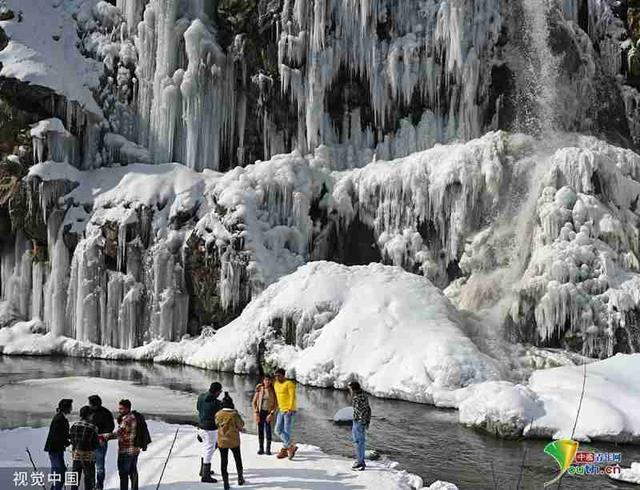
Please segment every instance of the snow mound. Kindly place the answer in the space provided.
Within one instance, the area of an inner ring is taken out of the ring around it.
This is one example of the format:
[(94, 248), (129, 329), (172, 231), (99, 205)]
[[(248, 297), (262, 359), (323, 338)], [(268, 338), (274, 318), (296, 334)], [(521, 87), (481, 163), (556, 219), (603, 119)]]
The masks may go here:
[[(640, 387), (637, 382), (640, 376), (640, 354), (618, 354), (613, 357), (586, 365), (585, 392), (574, 438), (580, 440), (598, 439), (625, 442), (636, 442), (640, 440)], [(583, 383), (584, 367), (564, 367), (534, 372), (530, 380), (529, 386), (544, 403), (546, 414), (532, 422), (525, 434), (547, 434), (556, 438), (569, 437), (575, 420)]]
[(317, 386), (344, 388), (351, 379), (358, 379), (365, 390), (376, 395), (431, 403), (433, 389), (449, 390), (500, 377), (497, 363), (481, 352), (465, 333), (462, 319), (444, 295), (425, 278), (405, 272), (400, 268), (378, 264), (350, 267), (328, 262), (313, 262), (305, 265), (268, 288), (247, 306), (240, 317), (224, 327), (187, 362), (200, 367), (239, 372), (255, 371), (259, 361), (285, 366), (301, 382)]
[[(535, 437), (572, 438), (583, 441), (598, 440), (637, 443), (640, 439), (640, 389), (636, 381), (640, 375), (640, 354), (618, 354), (612, 358), (579, 366), (567, 366), (535, 371), (532, 375), (527, 386), (517, 385), (507, 382), (495, 382), (481, 383), (440, 397), (435, 402), (441, 406), (451, 406), (459, 408), (459, 416), (462, 423), (502, 435)], [(585, 391), (574, 434), (573, 429), (580, 403), (585, 367), (586, 371)]]
[(632, 462), (630, 468), (625, 468), (621, 469), (620, 473), (614, 473), (609, 475), (609, 477), (615, 480), (631, 483), (640, 484), (640, 462)]
[(543, 414), (544, 410), (541, 403), (530, 389), (521, 385), (514, 385), (508, 382), (490, 382), (474, 386), (473, 393), (464, 400), (459, 406), (459, 419), (463, 424), (480, 427), (489, 432), (505, 437), (520, 435), (527, 424), (534, 418)]
[(6, 0), (7, 7), (19, 14), (12, 19), (0, 22), (0, 28), (4, 30), (9, 39), (9, 43), (0, 53), (1, 76), (16, 79), (36, 85), (47, 87), (71, 101), (76, 101), (88, 111), (102, 118), (102, 111), (94, 99), (91, 91), (99, 87), (99, 78), (103, 70), (103, 64), (82, 55), (79, 47), (81, 43), (77, 33), (77, 25), (72, 16), (82, 8), (90, 8), (98, 0), (74, 0), (70, 2), (59, 2), (35, 0)]
[(335, 423), (345, 423), (353, 421), (353, 407), (344, 407), (336, 412), (333, 419)]
[(432, 484), (428, 487), (431, 490), (458, 490), (458, 487), (452, 483), (442, 481), (438, 480)]

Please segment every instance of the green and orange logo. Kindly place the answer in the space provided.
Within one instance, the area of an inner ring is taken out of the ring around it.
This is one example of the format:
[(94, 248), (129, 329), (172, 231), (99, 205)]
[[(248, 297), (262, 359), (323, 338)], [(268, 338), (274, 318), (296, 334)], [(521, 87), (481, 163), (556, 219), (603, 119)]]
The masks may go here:
[(544, 487), (550, 486), (556, 482), (567, 472), (574, 460), (578, 449), (579, 443), (570, 439), (561, 439), (547, 444), (544, 448), (544, 452), (552, 457), (558, 463), (560, 471), (558, 475), (553, 479), (545, 483)]

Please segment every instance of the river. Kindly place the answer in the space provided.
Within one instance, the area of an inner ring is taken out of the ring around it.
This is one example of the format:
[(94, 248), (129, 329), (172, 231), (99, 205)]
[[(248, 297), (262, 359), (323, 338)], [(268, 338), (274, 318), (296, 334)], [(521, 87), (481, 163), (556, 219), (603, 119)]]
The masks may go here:
[[(456, 412), (413, 403), (371, 397), (373, 419), (367, 445), (390, 459), (399, 462), (402, 468), (422, 476), (427, 484), (437, 480), (453, 481), (463, 489), (515, 489), (522, 468), (522, 489), (538, 489), (556, 473), (555, 462), (542, 452), (546, 441), (497, 439), (458, 424)], [(0, 429), (24, 426), (41, 426), (47, 424), (50, 416), (33, 412), (22, 404), (13, 408), (11, 400), (2, 400), (2, 386), (22, 380), (74, 376), (88, 376), (120, 380), (128, 380), (145, 385), (160, 386), (181, 392), (197, 393), (206, 389), (212, 380), (219, 380), (230, 391), (235, 393), (236, 404), (246, 420), (251, 420), (250, 400), (257, 380), (253, 377), (206, 371), (190, 367), (52, 357), (18, 357), (0, 356), (0, 397), (3, 407)], [(332, 417), (337, 410), (349, 404), (347, 394), (341, 391), (298, 386), (299, 409), (297, 431), (300, 441), (316, 445), (329, 453), (351, 456), (350, 428), (333, 424)], [(561, 482), (564, 489), (605, 488), (633, 488), (632, 485), (615, 482), (605, 477), (567, 477)], [(640, 461), (640, 447), (597, 443), (589, 446), (597, 450), (622, 452), (623, 466), (628, 466), (633, 461)], [(173, 422), (193, 421), (193, 407), (185, 406), (183, 414), (163, 414), (161, 405), (157, 411), (147, 416)], [(255, 432), (255, 427), (250, 425), (250, 431)]]

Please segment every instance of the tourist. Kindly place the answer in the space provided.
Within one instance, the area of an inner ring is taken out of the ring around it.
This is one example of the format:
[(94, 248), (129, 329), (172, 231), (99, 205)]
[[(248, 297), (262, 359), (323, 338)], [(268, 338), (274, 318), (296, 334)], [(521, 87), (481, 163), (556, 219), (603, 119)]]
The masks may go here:
[[(115, 428), (114, 419), (112, 413), (102, 405), (102, 401), (99, 395), (93, 395), (88, 397), (89, 405), (92, 410), (92, 421), (96, 426), (99, 434), (105, 434), (112, 433)], [(99, 445), (95, 452), (96, 486), (96, 490), (103, 490), (105, 477), (105, 463), (108, 446), (108, 440), (101, 437)]]
[(56, 413), (51, 422), (44, 449), (49, 455), (51, 466), (51, 473), (59, 476), (53, 485), (51, 490), (61, 490), (65, 481), (66, 466), (64, 459), (64, 452), (66, 447), (70, 445), (69, 423), (66, 416), (71, 413), (72, 407), (72, 399), (63, 399), (59, 401)]
[(218, 382), (213, 382), (208, 391), (199, 395), (196, 406), (199, 418), (199, 427), (200, 431), (199, 436), (203, 444), (203, 455), (201, 459), (200, 470), (201, 482), (215, 483), (217, 480), (211, 477), (211, 463), (218, 439), (217, 435), (216, 414), (222, 407), (222, 403), (217, 399), (222, 391), (222, 385)]
[(296, 386), (294, 381), (286, 379), (284, 369), (280, 368), (275, 371), (276, 379), (274, 386), (277, 401), (278, 411), (276, 422), (275, 431), (283, 443), (283, 447), (277, 455), (278, 460), (286, 457), (293, 458), (297, 450), (297, 446), (293, 441), (293, 425), (297, 408), (296, 405)]
[(98, 440), (98, 428), (91, 421), (93, 411), (90, 406), (83, 406), (80, 410), (80, 420), (71, 425), (70, 432), (70, 438), (72, 449), (72, 471), (77, 474), (77, 484), (71, 487), (77, 489), (81, 478), (84, 472), (84, 490), (93, 490), (95, 485), (95, 452), (99, 445)]
[(218, 447), (220, 452), (221, 464), (221, 473), (225, 490), (230, 488), (227, 469), (228, 463), (228, 453), (230, 449), (233, 454), (236, 466), (238, 481), (238, 485), (244, 485), (243, 469), (240, 446), (240, 432), (244, 426), (244, 422), (238, 412), (235, 410), (233, 400), (226, 391), (222, 401), (222, 409), (216, 413), (215, 419), (218, 429)]
[(348, 386), (351, 394), (353, 406), (353, 417), (352, 434), (356, 455), (356, 460), (352, 467), (353, 470), (362, 471), (365, 469), (365, 432), (369, 426), (371, 418), (371, 411), (367, 396), (362, 389), (360, 385), (357, 381), (352, 381)]
[(258, 453), (260, 455), (265, 454), (264, 438), (266, 434), (266, 454), (271, 456), (272, 426), (272, 420), (277, 408), (276, 396), (271, 377), (264, 375), (262, 383), (258, 384), (252, 401), (252, 405), (254, 412), (254, 417), (258, 427), (259, 448)]
[(131, 483), (131, 490), (138, 490), (138, 483), (137, 460), (141, 449), (135, 445), (138, 426), (137, 419), (131, 409), (131, 402), (125, 398), (119, 401), (118, 410), (118, 427), (116, 431), (108, 436), (108, 438), (118, 438), (118, 455), (117, 464), (120, 480), (120, 490), (128, 490), (129, 480)]

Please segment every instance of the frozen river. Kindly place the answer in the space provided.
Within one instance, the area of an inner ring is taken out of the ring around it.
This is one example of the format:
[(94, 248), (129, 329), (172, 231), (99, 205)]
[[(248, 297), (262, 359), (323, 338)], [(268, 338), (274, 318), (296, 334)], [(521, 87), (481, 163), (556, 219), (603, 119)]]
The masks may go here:
[[(457, 424), (457, 412), (406, 402), (371, 398), (373, 418), (368, 444), (406, 469), (423, 477), (427, 484), (439, 479), (455, 482), (463, 489), (515, 489), (524, 459), (523, 488), (537, 489), (556, 473), (555, 463), (543, 451), (544, 441), (513, 441), (496, 439)], [(0, 355), (0, 428), (12, 428), (22, 426), (40, 426), (48, 423), (57, 400), (41, 400), (36, 390), (21, 392), (20, 386), (8, 386), (21, 381), (72, 376), (87, 376), (129, 381), (150, 387), (161, 386), (185, 395), (184, 407), (174, 403), (168, 408), (160, 398), (151, 405), (157, 408), (145, 411), (148, 416), (171, 422), (194, 421), (193, 395), (206, 389), (212, 380), (219, 380), (232, 395), (246, 419), (251, 420), (250, 400), (256, 380), (250, 377), (211, 372), (188, 367), (61, 358), (9, 357)], [(350, 403), (345, 392), (299, 386), (298, 391), (300, 409), (297, 430), (301, 441), (317, 445), (327, 452), (351, 456), (350, 431), (348, 427), (333, 425), (332, 418), (335, 412)], [(633, 488), (633, 486), (614, 482), (604, 477), (565, 477), (561, 488)], [(596, 442), (593, 447), (603, 451), (620, 451), (623, 456), (623, 467), (634, 461), (640, 461), (640, 448), (636, 446), (616, 446)], [(75, 412), (83, 404), (86, 400), (75, 400)], [(248, 429), (255, 433), (255, 426)]]

